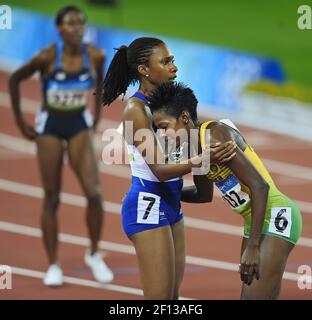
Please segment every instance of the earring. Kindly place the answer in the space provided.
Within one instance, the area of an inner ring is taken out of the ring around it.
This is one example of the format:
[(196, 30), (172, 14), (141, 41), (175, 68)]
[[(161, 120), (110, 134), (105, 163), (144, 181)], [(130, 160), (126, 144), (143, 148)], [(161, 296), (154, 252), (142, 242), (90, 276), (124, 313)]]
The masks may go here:
[(147, 79), (149, 76), (147, 73), (146, 75)]

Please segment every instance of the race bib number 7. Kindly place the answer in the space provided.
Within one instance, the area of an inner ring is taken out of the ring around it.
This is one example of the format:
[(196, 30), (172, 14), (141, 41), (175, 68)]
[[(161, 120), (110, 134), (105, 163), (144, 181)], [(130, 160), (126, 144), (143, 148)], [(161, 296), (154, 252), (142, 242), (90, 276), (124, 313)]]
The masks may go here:
[(137, 222), (137, 223), (152, 224), (158, 224), (159, 222), (159, 215), (160, 197), (154, 194), (145, 192), (140, 192), (138, 198)]

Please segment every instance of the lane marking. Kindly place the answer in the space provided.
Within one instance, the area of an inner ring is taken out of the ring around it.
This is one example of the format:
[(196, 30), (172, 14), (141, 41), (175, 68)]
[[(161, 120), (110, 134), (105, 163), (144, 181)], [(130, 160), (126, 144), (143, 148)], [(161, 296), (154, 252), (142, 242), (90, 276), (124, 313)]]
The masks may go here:
[[(268, 170), (270, 172), (291, 177), (296, 178), (312, 181), (312, 168), (297, 165), (269, 159), (261, 158)], [(40, 102), (38, 101), (26, 98), (22, 98), (23, 111), (33, 114), (36, 114), (39, 108)], [(107, 128), (117, 128), (120, 123), (116, 121), (107, 119), (101, 119), (99, 126), (99, 130), (103, 130)], [(10, 108), (10, 99), (8, 94), (0, 91), (0, 107)]]
[[(143, 291), (140, 289), (123, 286), (119, 285), (111, 284), (102, 284), (95, 281), (67, 276), (63, 276), (64, 283), (66, 283), (81, 286), (92, 288), (104, 289), (110, 291), (125, 293), (134, 295), (143, 296)], [(13, 266), (11, 266), (13, 274), (39, 279), (43, 279), (46, 274), (43, 272), (24, 268)]]
[[(243, 231), (243, 227), (237, 226), (195, 218), (185, 217), (184, 220), (185, 226), (197, 229), (224, 234), (228, 234), (242, 237)], [(0, 178), (0, 190), (1, 190), (21, 195), (28, 196), (41, 199), (43, 198), (43, 189), (39, 187), (3, 179)], [(61, 202), (71, 205), (85, 208), (86, 204), (86, 198), (82, 196), (61, 192)], [(107, 201), (103, 201), (103, 205), (106, 211), (111, 213), (120, 215), (121, 211), (121, 205), (119, 204)], [(298, 245), (308, 247), (312, 247), (312, 238), (301, 237), (297, 244)]]
[[(257, 149), (263, 148), (268, 149), (277, 150), (275, 149), (284, 150), (290, 149), (290, 147), (286, 140), (289, 137), (279, 133), (280, 136), (276, 138), (272, 146), (272, 139), (270, 135), (273, 131), (261, 130), (262, 134), (260, 136), (258, 132), (251, 131), (249, 130), (245, 135), (248, 141)], [(22, 111), (31, 114), (36, 114), (40, 108), (41, 101), (39, 100), (32, 99), (21, 97), (21, 103)], [(117, 128), (119, 125), (119, 123), (113, 120), (101, 118), (99, 125), (99, 129), (113, 128)], [(11, 109), (10, 97), (8, 93), (0, 90), (0, 107), (4, 107), (8, 109)], [(310, 143), (311, 141), (303, 140), (304, 143), (299, 145), (294, 142), (291, 146), (291, 150), (306, 149), (307, 147), (303, 144)], [(294, 137), (292, 138), (298, 140), (298, 138)], [(249, 127), (251, 129), (255, 128)], [(256, 130), (259, 131), (259, 129)]]
[[(211, 268), (238, 272), (238, 264), (234, 263), (199, 257), (191, 256), (186, 256), (186, 263), (198, 266)], [(33, 236), (31, 237), (41, 238), (41, 230), (38, 228), (31, 227), (18, 224), (0, 221), (0, 230), (2, 231), (15, 233), (20, 235)], [(104, 241), (100, 240), (99, 243), (99, 248), (104, 250), (135, 255), (135, 251), (133, 247), (128, 245), (119, 244), (112, 242)], [(87, 238), (69, 234), (61, 233), (59, 235), (59, 240), (62, 242), (76, 245), (87, 246), (89, 245), (89, 239)], [(294, 273), (288, 272), (284, 272), (283, 278), (287, 280), (297, 281), (300, 275)]]
[[(12, 150), (17, 151), (28, 154), (36, 156), (36, 147), (34, 143), (27, 141), (23, 139), (11, 136), (6, 134), (0, 133), (0, 146), (8, 148)], [(116, 177), (125, 178), (129, 180), (131, 179), (131, 171), (128, 166), (118, 165), (114, 165), (108, 166), (103, 164), (103, 162), (99, 161), (99, 168), (101, 173), (114, 176)], [(312, 203), (310, 202), (295, 200), (295, 201), (299, 206), (304, 213), (312, 213)], [(191, 185), (193, 184), (192, 180), (188, 178), (184, 178), (185, 185)], [(220, 194), (217, 189), (214, 195), (220, 198)], [(311, 169), (305, 168), (312, 174)], [(309, 180), (308, 174), (306, 179)], [(306, 171), (301, 174), (306, 174)]]

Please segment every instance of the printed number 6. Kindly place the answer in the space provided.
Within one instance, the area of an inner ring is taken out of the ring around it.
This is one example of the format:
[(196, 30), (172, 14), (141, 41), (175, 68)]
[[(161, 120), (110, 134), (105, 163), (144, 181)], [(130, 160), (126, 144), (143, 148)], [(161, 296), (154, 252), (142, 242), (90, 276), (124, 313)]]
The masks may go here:
[(143, 200), (145, 201), (149, 201), (150, 202), (147, 207), (143, 217), (142, 219), (145, 220), (147, 219), (150, 212), (156, 200), (155, 198), (151, 197), (143, 196)]
[(275, 219), (274, 223), (276, 228), (279, 232), (283, 232), (287, 227), (288, 223), (288, 221), (285, 217), (281, 216), (286, 212), (286, 209), (281, 209), (278, 213)]

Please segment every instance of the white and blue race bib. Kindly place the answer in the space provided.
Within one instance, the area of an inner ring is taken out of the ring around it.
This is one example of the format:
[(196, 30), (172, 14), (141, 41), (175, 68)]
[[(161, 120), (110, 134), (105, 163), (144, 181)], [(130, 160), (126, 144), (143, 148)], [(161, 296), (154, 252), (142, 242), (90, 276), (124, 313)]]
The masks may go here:
[(230, 175), (223, 180), (219, 182), (216, 182), (216, 185), (223, 195), (222, 198), (234, 209), (240, 209), (247, 205), (250, 201), (250, 199), (249, 194), (241, 190), (241, 186), (239, 181), (234, 175)]

